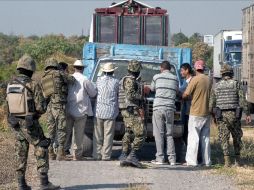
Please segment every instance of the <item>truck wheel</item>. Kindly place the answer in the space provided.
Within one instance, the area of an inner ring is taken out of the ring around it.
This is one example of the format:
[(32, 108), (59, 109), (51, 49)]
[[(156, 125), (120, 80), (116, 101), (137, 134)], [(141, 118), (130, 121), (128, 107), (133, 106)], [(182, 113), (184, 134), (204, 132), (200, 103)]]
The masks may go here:
[(83, 144), (83, 156), (88, 157), (92, 157), (93, 147), (93, 134), (89, 133), (84, 133)]

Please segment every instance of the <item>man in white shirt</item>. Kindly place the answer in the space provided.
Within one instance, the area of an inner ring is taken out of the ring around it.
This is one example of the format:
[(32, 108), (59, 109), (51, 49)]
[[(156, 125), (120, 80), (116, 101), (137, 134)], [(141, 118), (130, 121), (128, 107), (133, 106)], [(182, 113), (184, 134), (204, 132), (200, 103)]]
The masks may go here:
[(95, 86), (83, 75), (84, 66), (81, 60), (76, 60), (73, 66), (75, 70), (73, 76), (76, 80), (76, 82), (68, 87), (67, 110), (67, 133), (66, 138), (65, 151), (70, 150), (72, 136), (71, 134), (73, 129), (74, 138), (73, 153), (73, 160), (82, 160), (83, 146), (83, 139), (85, 126), (86, 124), (87, 116), (93, 116), (93, 113), (90, 98), (97, 96), (97, 90)]

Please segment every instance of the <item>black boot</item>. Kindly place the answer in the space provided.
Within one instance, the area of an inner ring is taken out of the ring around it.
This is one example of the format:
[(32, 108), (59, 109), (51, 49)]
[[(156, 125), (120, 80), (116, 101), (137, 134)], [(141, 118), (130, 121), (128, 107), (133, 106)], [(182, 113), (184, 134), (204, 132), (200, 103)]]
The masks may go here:
[(126, 160), (127, 158), (127, 152), (122, 151), (122, 152), (118, 159), (120, 161)]
[(25, 176), (21, 175), (23, 176), (18, 176), (18, 190), (31, 190), (31, 187), (27, 185), (25, 178)]
[(40, 184), (41, 182), (40, 187), (40, 189), (43, 190), (56, 190), (60, 189), (60, 186), (56, 186), (52, 184), (52, 183), (48, 181), (48, 177), (47, 173), (41, 173), (40, 176)]
[(137, 151), (136, 150), (132, 150), (128, 156), (126, 160), (127, 163), (131, 166), (132, 166), (136, 167), (141, 168), (142, 166), (137, 157)]

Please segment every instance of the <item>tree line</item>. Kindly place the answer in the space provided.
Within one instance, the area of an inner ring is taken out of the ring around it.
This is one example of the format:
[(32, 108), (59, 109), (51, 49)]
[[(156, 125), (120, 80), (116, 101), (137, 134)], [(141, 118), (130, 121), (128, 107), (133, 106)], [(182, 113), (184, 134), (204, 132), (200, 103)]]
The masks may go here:
[(181, 32), (173, 34), (172, 39), (172, 41), (175, 47), (187, 48), (191, 48), (192, 50), (192, 61), (194, 62), (199, 59), (204, 59), (209, 69), (212, 69), (213, 61), (213, 47), (208, 46), (208, 45), (203, 42), (203, 37), (201, 34), (197, 33), (195, 33), (189, 37), (188, 37), (184, 34)]
[[(15, 72), (16, 68), (16, 62), (22, 55), (26, 53), (32, 56), (36, 61), (38, 65), (39, 70), (42, 69), (45, 61), (48, 57), (56, 54), (60, 54), (74, 58), (82, 58), (82, 50), (84, 45), (88, 40), (88, 36), (74, 36), (66, 37), (62, 35), (53, 35), (38, 36), (34, 35), (26, 37), (22, 36), (12, 35), (6, 35), (0, 32), (0, 81), (8, 80), (11, 75)], [(180, 32), (172, 35), (172, 39), (174, 46), (178, 47), (187, 48), (191, 48), (193, 52), (193, 62), (199, 59), (204, 59), (207, 63), (209, 68), (212, 68), (212, 53), (213, 49), (206, 44), (203, 43), (203, 36), (198, 33), (194, 33), (192, 36), (188, 37)]]

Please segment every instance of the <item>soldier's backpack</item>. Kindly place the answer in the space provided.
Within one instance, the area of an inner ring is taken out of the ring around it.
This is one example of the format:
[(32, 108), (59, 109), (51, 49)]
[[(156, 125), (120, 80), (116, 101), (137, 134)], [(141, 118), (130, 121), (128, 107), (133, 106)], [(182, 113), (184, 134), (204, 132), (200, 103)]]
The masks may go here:
[(17, 79), (14, 79), (14, 81), (8, 84), (7, 89), (7, 95), (6, 99), (8, 103), (8, 105), (9, 113), (14, 116), (26, 116), (33, 115), (36, 113), (35, 106), (33, 98), (33, 94), (32, 90), (28, 87), (22, 82)]

